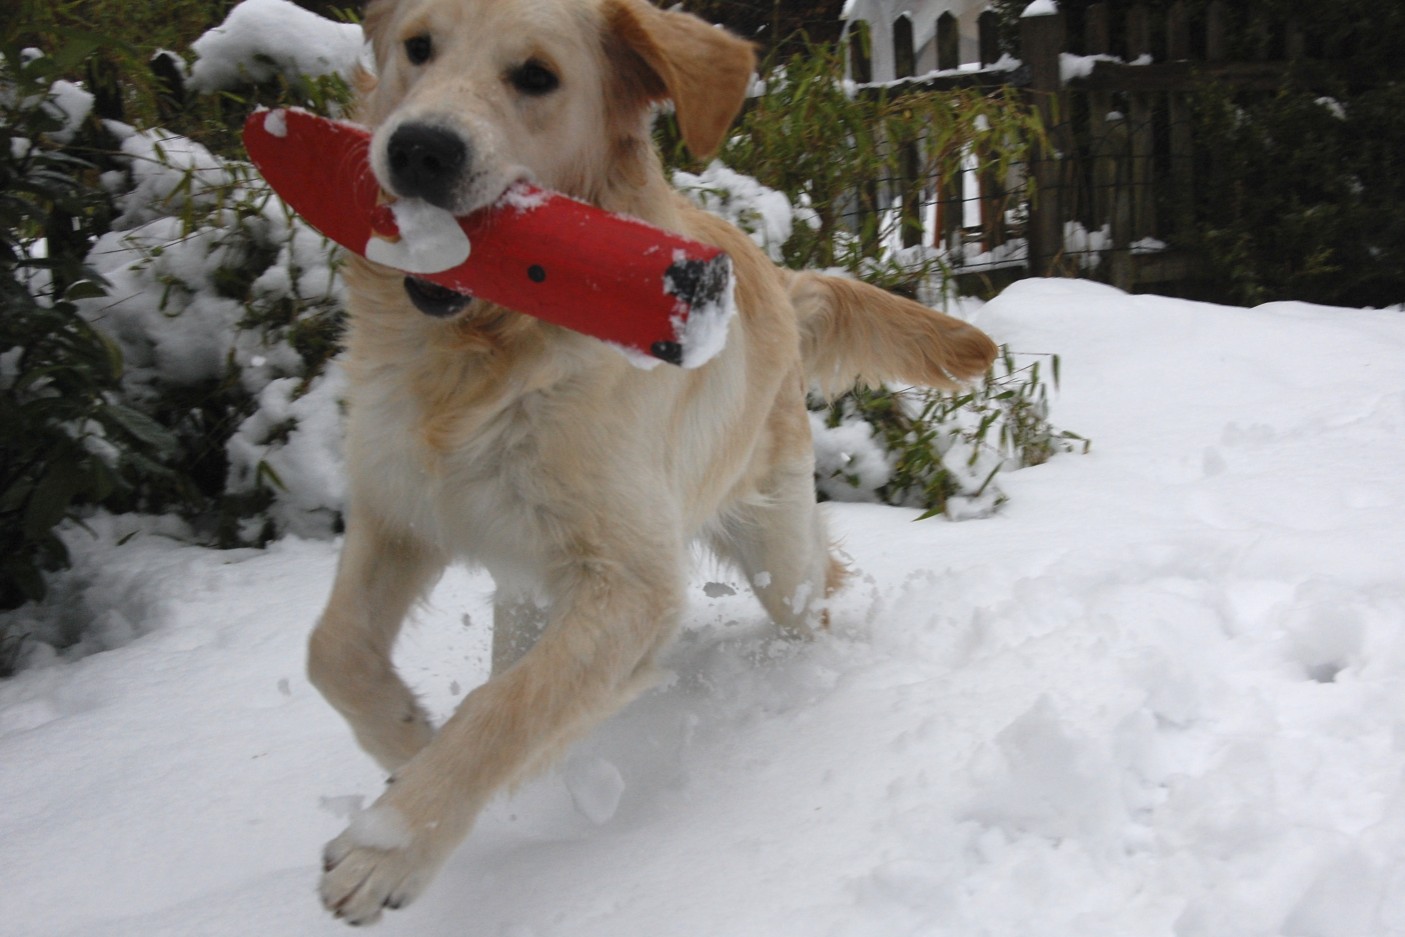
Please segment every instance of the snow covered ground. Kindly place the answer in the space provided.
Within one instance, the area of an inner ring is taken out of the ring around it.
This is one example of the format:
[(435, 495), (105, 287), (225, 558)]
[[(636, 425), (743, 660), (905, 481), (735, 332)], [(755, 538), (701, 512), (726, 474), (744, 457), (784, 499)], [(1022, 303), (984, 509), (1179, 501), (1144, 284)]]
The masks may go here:
[[(1405, 313), (1277, 304), (1248, 311), (1123, 293), (1083, 281), (1024, 281), (973, 313), (982, 327), (1020, 351), (1060, 353), (1064, 377), (1053, 420), (1093, 439), (1093, 450), (1002, 477), (1010, 502), (995, 518), (956, 524), (878, 505), (835, 505), (831, 517), (858, 574), (838, 602), (834, 633), (805, 646), (770, 641), (758, 607), (727, 571), (702, 563), (669, 680), (574, 748), (562, 767), (493, 804), (427, 896), (379, 925), (387, 935), (889, 937), (907, 936), (1374, 937), (1405, 932)], [(319, 849), (382, 778), (302, 675), (303, 642), (332, 578), (334, 543), (286, 539), (265, 552), (214, 553), (147, 532), (110, 554), (101, 572), (110, 623), (136, 636), (115, 650), (30, 668), (0, 686), (0, 928), (8, 937), (306, 937), (343, 932), (315, 902)], [(489, 582), (479, 574), (450, 574), (402, 641), (402, 667), (441, 714), (486, 674)]]

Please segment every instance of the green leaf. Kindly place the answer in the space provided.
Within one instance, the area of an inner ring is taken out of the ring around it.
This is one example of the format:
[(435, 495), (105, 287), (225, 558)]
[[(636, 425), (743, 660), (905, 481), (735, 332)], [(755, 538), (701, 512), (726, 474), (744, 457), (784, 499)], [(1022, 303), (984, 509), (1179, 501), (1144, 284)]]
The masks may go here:
[(67, 453), (56, 453), (47, 464), (46, 471), (32, 492), (25, 507), (22, 532), (28, 539), (38, 539), (49, 533), (68, 513), (76, 496), (84, 487), (85, 477), (79, 462)]
[(173, 434), (165, 427), (139, 411), (127, 406), (115, 403), (104, 406), (97, 415), (104, 424), (109, 424), (124, 432), (132, 438), (159, 453), (167, 453), (175, 448), (176, 440)]
[(75, 301), (83, 299), (100, 298), (107, 295), (107, 291), (101, 283), (93, 279), (83, 278), (72, 283), (64, 294), (64, 298), (69, 301)]

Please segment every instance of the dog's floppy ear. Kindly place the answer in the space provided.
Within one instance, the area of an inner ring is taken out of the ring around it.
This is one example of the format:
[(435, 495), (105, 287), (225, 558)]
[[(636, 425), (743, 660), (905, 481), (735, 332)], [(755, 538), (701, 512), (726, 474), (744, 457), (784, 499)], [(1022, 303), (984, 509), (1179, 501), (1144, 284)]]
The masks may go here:
[(378, 69), (384, 67), (384, 58), (389, 40), (389, 21), (397, 4), (397, 0), (367, 0), (363, 12), (363, 34), (372, 45), (373, 55)]
[(755, 67), (755, 53), (751, 44), (686, 12), (662, 11), (644, 0), (608, 0), (604, 8), (608, 31), (623, 45), (625, 55), (636, 57), (633, 62), (620, 63), (623, 75), (647, 101), (672, 98), (683, 141), (694, 155), (705, 158), (716, 151), (742, 105)]

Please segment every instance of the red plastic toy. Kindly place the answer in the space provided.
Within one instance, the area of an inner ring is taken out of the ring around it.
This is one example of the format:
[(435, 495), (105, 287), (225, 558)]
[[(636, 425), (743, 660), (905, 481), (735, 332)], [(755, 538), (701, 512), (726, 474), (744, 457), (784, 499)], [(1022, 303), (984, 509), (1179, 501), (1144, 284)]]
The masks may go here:
[(732, 308), (732, 267), (726, 253), (634, 219), (616, 215), (562, 195), (526, 185), (514, 186), (495, 206), (458, 219), (415, 198), (388, 203), (369, 165), (370, 132), (354, 124), (326, 119), (295, 108), (252, 113), (243, 129), (247, 153), (276, 193), (314, 228), (350, 251), (460, 293), (469, 294), (615, 344), (625, 350), (686, 367), (697, 367), (721, 349)]

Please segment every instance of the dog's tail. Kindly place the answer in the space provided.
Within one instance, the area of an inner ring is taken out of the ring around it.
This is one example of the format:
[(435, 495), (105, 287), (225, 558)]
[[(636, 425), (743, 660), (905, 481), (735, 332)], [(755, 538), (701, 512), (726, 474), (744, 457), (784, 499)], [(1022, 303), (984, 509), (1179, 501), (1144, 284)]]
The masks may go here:
[(857, 280), (807, 271), (792, 275), (789, 293), (798, 315), (802, 338), (802, 354), (809, 375), (824, 395), (832, 398), (859, 384), (875, 386), (887, 381), (952, 389), (985, 373), (997, 353), (997, 346), (984, 332), (965, 322)]

